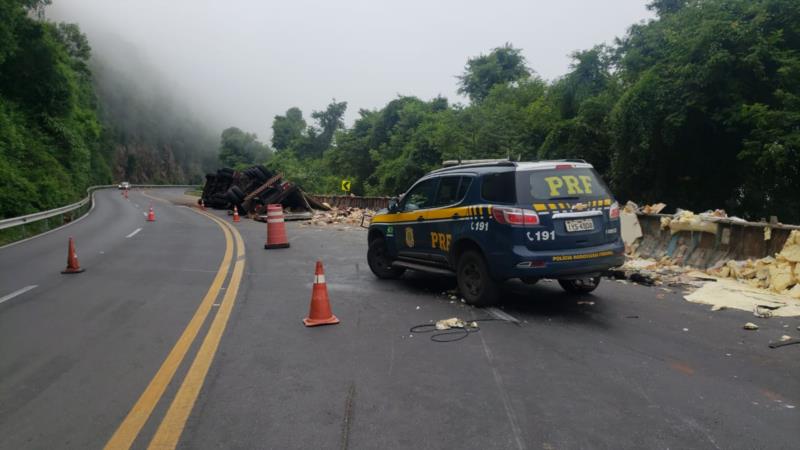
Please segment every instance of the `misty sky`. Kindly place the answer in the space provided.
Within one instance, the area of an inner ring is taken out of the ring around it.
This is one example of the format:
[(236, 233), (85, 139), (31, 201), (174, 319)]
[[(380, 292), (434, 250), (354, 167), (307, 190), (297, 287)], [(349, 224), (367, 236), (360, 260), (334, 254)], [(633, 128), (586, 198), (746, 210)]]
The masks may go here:
[(522, 49), (530, 67), (545, 79), (553, 79), (568, 71), (570, 52), (613, 41), (615, 37), (622, 36), (630, 25), (653, 16), (645, 7), (649, 0), (498, 0), (490, 1), (412, 0), (396, 1), (366, 0), (310, 1), (232, 0), (55, 0), (47, 15), (54, 20), (80, 23), (97, 53), (118, 52), (106, 37), (111, 34), (136, 47), (141, 57), (158, 69), (165, 85), (175, 90), (175, 97), (186, 103), (199, 117), (220, 130), (231, 125), (256, 133), (267, 142), (273, 117), (293, 106), (299, 106), (310, 123), (310, 111), (322, 109), (334, 98), (348, 102), (347, 124), (351, 125), (360, 108), (378, 109), (398, 95), (414, 95), (426, 100), (440, 94), (455, 102), (467, 102), (456, 94), (457, 80), (468, 58), (509, 42)]

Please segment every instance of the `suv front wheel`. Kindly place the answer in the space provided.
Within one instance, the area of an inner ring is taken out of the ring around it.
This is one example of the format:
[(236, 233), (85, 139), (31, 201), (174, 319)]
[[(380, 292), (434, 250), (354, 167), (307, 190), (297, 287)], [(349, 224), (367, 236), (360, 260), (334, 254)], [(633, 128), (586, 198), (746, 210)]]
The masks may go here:
[(392, 267), (392, 261), (389, 256), (384, 238), (377, 238), (369, 242), (367, 258), (368, 264), (371, 270), (378, 278), (385, 279), (392, 279), (400, 277), (404, 272), (405, 268)]
[(499, 283), (490, 277), (487, 265), (482, 255), (478, 252), (472, 250), (468, 250), (461, 255), (457, 263), (457, 282), (459, 290), (467, 303), (474, 306), (490, 306), (496, 302), (499, 292)]

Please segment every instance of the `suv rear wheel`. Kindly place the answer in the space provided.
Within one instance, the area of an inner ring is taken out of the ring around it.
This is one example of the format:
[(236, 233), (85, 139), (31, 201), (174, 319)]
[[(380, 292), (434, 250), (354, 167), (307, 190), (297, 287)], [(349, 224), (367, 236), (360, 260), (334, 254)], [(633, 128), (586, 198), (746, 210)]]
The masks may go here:
[(499, 283), (490, 277), (487, 265), (483, 257), (479, 252), (472, 250), (468, 250), (463, 253), (458, 260), (457, 265), (457, 282), (459, 290), (467, 303), (474, 306), (489, 306), (496, 302), (499, 292)]
[(580, 294), (592, 292), (597, 288), (600, 282), (600, 277), (591, 277), (591, 278), (568, 280), (563, 280), (559, 279), (558, 282), (563, 289), (569, 293)]
[(400, 277), (405, 271), (405, 269), (391, 266), (392, 261), (389, 256), (384, 238), (376, 238), (369, 243), (367, 258), (368, 264), (372, 272), (380, 279), (392, 279)]

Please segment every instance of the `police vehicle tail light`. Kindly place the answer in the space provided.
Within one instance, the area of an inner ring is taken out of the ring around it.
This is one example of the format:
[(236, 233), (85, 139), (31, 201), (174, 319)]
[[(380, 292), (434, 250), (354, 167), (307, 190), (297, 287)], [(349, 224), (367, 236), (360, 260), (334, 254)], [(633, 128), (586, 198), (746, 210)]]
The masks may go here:
[(508, 224), (514, 226), (531, 226), (539, 224), (539, 216), (535, 211), (531, 210), (516, 208), (492, 207), (492, 213), (496, 221), (501, 224)]
[(620, 210), (618, 202), (614, 202), (611, 206), (609, 210), (609, 218), (612, 219), (618, 219), (620, 215)]

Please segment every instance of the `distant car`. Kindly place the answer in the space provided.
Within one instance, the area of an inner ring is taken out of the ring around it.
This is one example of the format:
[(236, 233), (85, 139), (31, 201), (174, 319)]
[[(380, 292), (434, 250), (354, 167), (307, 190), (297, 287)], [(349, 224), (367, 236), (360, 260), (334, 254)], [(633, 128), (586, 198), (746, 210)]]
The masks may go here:
[(130, 183), (126, 181), (123, 181), (118, 185), (118, 189), (122, 189), (126, 190), (130, 188)]
[(459, 290), (466, 302), (478, 306), (491, 304), (498, 298), (500, 282), (517, 277), (530, 285), (543, 278), (556, 279), (565, 290), (572, 293), (589, 293), (597, 287), (603, 272), (624, 262), (624, 247), (620, 232), (619, 205), (591, 165), (582, 160), (560, 160), (528, 162), (499, 161), (457, 165), (433, 171), (419, 179), (402, 197), (374, 216), (369, 227), (367, 260), (371, 270), (378, 278), (397, 278), (407, 269), (445, 275), (455, 275)]

